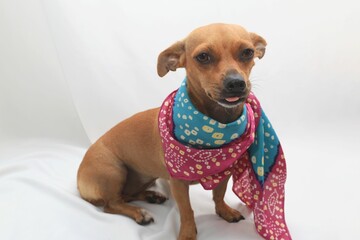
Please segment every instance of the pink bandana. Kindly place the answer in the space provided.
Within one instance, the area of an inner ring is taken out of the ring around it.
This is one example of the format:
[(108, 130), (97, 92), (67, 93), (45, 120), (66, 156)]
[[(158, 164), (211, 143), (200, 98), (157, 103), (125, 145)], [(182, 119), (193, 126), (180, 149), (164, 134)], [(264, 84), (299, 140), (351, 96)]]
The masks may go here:
[(159, 115), (159, 128), (165, 156), (165, 162), (171, 177), (189, 181), (199, 181), (205, 189), (209, 190), (214, 188), (229, 175), (233, 175), (233, 191), (254, 213), (254, 219), (257, 231), (266, 239), (277, 239), (290, 240), (291, 236), (286, 225), (284, 214), (284, 186), (286, 178), (286, 165), (285, 160), (281, 146), (278, 147), (278, 153), (274, 163), (266, 177), (266, 181), (262, 184), (258, 181), (253, 169), (248, 152), (249, 147), (253, 144), (256, 130), (260, 122), (261, 110), (260, 103), (252, 92), (244, 105), (247, 109), (247, 126), (243, 135), (226, 145), (219, 148), (205, 149), (199, 149), (184, 145), (176, 140), (173, 133), (173, 107), (176, 90), (166, 98), (161, 107)]

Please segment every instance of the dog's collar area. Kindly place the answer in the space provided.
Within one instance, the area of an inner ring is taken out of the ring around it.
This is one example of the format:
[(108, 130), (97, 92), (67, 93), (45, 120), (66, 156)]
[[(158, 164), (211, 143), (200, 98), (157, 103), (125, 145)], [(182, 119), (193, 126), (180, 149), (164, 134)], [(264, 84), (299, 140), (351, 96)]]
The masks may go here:
[(230, 123), (226, 124), (221, 123), (200, 112), (192, 103), (187, 90), (186, 78), (182, 83), (176, 94), (173, 109), (174, 135), (177, 140), (183, 144), (190, 145), (197, 148), (217, 148), (229, 143), (242, 135), (246, 129), (247, 121), (247, 111), (245, 106), (242, 113), (238, 119)]

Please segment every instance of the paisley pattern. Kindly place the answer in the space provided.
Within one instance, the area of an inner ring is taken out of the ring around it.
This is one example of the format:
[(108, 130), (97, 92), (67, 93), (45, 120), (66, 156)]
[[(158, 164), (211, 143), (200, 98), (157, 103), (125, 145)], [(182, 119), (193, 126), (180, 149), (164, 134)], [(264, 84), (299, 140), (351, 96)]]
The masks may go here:
[[(286, 225), (284, 213), (284, 196), (285, 198), (284, 186), (286, 178), (286, 164), (281, 145), (275, 141), (275, 132), (266, 129), (270, 124), (263, 113), (259, 102), (253, 93), (250, 94), (245, 105), (247, 114), (247, 121), (246, 128), (243, 134), (229, 143), (218, 148), (201, 149), (189, 146), (178, 141), (174, 135), (173, 113), (174, 99), (177, 91), (173, 91), (164, 101), (159, 113), (159, 129), (162, 140), (165, 162), (170, 175), (174, 178), (192, 181), (199, 181), (205, 189), (213, 189), (223, 180), (229, 175), (233, 175), (233, 191), (247, 206), (253, 210), (256, 228), (259, 234), (266, 239), (280, 239), (287, 240), (292, 239)], [(273, 153), (269, 153), (269, 149), (274, 149)], [(270, 140), (265, 142), (266, 137)], [(270, 148), (265, 150), (266, 146)]]

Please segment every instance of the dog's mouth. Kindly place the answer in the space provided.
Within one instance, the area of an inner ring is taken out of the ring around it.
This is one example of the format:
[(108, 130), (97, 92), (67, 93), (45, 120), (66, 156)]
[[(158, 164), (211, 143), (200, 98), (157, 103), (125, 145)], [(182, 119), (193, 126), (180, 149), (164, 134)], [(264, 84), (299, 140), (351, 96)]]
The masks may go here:
[(213, 96), (210, 92), (206, 92), (210, 99), (211, 99), (216, 102), (220, 105), (227, 108), (232, 108), (237, 106), (242, 103), (246, 101), (247, 97), (248, 94), (246, 93), (231, 94), (224, 92), (220, 94), (218, 95), (220, 96)]
[(236, 96), (232, 97), (229, 97), (223, 98), (219, 100), (218, 101), (219, 104), (225, 107), (234, 107), (238, 105), (246, 100), (246, 97), (242, 96)]
[(230, 104), (237, 103), (240, 101), (245, 100), (241, 97), (231, 97), (223, 99), (223, 102), (230, 103)]

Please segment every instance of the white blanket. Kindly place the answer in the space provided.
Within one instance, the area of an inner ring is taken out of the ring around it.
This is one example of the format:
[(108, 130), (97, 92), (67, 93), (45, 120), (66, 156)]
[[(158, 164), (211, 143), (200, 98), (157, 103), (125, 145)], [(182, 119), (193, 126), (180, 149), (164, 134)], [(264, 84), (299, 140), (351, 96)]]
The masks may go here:
[[(281, 140), (287, 160), (288, 172), (285, 209), (289, 229), (294, 240), (315, 240), (360, 239), (360, 200), (358, 186), (360, 119), (360, 74), (358, 65), (360, 61), (360, 32), (357, 24), (360, 20), (358, 0), (347, 0), (338, 4), (334, 1), (239, 1), (185, 0), (181, 1), (63, 0), (0, 0), (0, 240), (138, 240), (175, 240), (179, 229), (179, 213), (172, 198), (160, 206), (141, 202), (132, 203), (147, 209), (154, 217), (155, 223), (142, 227), (127, 217), (109, 214), (81, 199), (76, 188), (76, 174), (83, 155), (90, 144), (118, 122), (138, 111), (159, 106), (168, 93), (178, 87), (185, 75), (183, 70), (169, 73), (163, 80), (157, 77), (156, 62), (158, 54), (174, 42), (183, 38), (195, 27), (214, 22), (238, 23), (263, 36), (269, 42), (265, 57), (256, 63), (252, 75), (253, 89), (261, 101)], [(246, 220), (236, 223), (227, 223), (216, 215), (210, 193), (199, 186), (191, 186), (190, 196), (196, 219), (199, 240), (260, 239), (254, 228), (252, 216), (233, 194), (229, 186), (225, 201), (245, 215)], [(170, 197), (167, 183), (159, 181), (155, 188)]]
[[(179, 228), (179, 215), (176, 205), (172, 199), (161, 205), (157, 205), (140, 202), (133, 203), (147, 209), (155, 219), (155, 223), (145, 226), (140, 226), (128, 217), (103, 213), (101, 208), (96, 207), (81, 199), (76, 188), (76, 173), (85, 149), (62, 144), (50, 143), (41, 141), (19, 144), (18, 152), (2, 158), (0, 169), (1, 214), (0, 223), (1, 229), (0, 233), (1, 239), (35, 239), (39, 240), (56, 239), (67, 239), (71, 240), (92, 239), (96, 240), (119, 239), (135, 240), (140, 239), (156, 240), (163, 239), (175, 239)], [(236, 236), (240, 236), (244, 239), (259, 239), (254, 229), (253, 220), (246, 208), (234, 199), (229, 199), (232, 205), (243, 212), (248, 219), (237, 224), (229, 224), (215, 214), (214, 206), (211, 200), (211, 194), (195, 185), (191, 190), (192, 204), (195, 210), (197, 226), (199, 233), (199, 239), (232, 239)], [(170, 197), (167, 181), (158, 181), (154, 188)]]

